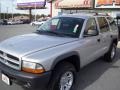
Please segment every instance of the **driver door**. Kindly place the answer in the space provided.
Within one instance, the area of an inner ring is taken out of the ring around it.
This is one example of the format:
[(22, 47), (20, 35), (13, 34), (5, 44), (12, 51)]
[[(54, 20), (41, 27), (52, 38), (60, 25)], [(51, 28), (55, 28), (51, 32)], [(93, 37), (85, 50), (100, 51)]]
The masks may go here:
[(87, 21), (85, 29), (83, 35), (83, 40), (84, 44), (83, 42), (84, 45), (82, 45), (82, 49), (84, 50), (80, 50), (85, 52), (81, 53), (84, 55), (81, 55), (83, 60), (81, 61), (83, 65), (85, 65), (91, 62), (96, 59), (101, 55), (100, 51), (101, 47), (101, 42), (98, 28), (96, 22), (95, 18), (89, 18), (91, 19), (87, 19), (89, 20)]

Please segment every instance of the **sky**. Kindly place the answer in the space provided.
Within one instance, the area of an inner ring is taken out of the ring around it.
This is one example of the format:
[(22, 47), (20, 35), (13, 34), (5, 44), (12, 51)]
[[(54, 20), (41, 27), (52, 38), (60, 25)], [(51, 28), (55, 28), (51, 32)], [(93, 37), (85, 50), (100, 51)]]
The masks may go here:
[[(7, 13), (12, 13), (13, 10), (13, 13), (22, 13), (27, 14), (30, 12), (27, 10), (19, 10), (15, 9), (17, 8), (17, 0), (0, 0), (1, 6), (1, 12), (5, 13), (9, 12)], [(36, 14), (34, 13), (39, 14), (43, 14), (47, 15), (50, 14), (50, 7), (49, 9), (50, 5), (47, 3), (46, 5), (47, 9), (46, 9), (32, 10), (32, 14)]]

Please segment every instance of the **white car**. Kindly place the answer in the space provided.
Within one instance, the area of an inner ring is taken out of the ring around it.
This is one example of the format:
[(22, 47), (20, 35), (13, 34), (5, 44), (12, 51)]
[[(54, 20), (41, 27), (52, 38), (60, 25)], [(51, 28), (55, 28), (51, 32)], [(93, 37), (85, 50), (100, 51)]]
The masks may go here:
[(8, 25), (15, 25), (17, 23), (15, 21), (11, 20), (12, 21), (8, 21)]
[(41, 25), (47, 21), (33, 21), (35, 22), (31, 22), (30, 25), (34, 26), (38, 25), (37, 26)]
[(7, 24), (11, 25), (22, 24), (24, 22), (19, 20), (16, 21), (12, 20), (7, 22), (9, 23)]
[(23, 21), (19, 20), (15, 21), (16, 24), (23, 24)]

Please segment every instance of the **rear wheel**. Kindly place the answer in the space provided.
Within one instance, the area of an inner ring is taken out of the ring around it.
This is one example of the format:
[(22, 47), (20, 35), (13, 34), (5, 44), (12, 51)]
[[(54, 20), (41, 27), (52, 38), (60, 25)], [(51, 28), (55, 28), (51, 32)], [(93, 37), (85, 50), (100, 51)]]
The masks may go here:
[(114, 60), (116, 53), (116, 46), (117, 48), (116, 44), (113, 43), (110, 48), (108, 52), (104, 55), (104, 60), (108, 62), (112, 62)]
[(73, 90), (75, 82), (76, 71), (74, 67), (71, 63), (67, 62), (63, 62), (59, 64), (58, 64), (56, 68), (55, 66), (55, 72), (54, 70), (53, 75), (49, 86), (48, 90)]

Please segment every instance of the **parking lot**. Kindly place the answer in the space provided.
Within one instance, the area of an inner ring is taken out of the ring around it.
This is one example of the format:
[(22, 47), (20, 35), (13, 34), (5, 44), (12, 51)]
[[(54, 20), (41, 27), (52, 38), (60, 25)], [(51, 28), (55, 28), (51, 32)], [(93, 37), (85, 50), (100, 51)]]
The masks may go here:
[[(105, 62), (101, 59), (97, 60), (94, 62), (88, 65), (82, 69), (81, 70), (78, 74), (78, 79), (75, 90), (120, 90), (120, 44), (118, 44), (117, 53), (116, 57), (114, 62), (110, 63)], [(37, 27), (33, 27), (29, 25), (9, 25), (7, 26), (0, 26), (0, 42), (6, 39), (14, 36), (28, 33), (35, 32), (36, 28)], [(24, 90), (23, 88), (15, 84), (11, 85), (13, 86), (8, 86), (4, 83), (2, 82), (1, 77), (0, 75), (0, 90)]]

